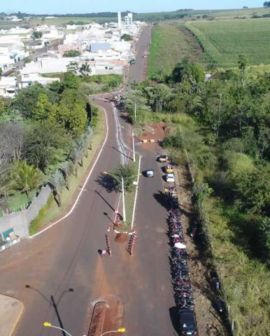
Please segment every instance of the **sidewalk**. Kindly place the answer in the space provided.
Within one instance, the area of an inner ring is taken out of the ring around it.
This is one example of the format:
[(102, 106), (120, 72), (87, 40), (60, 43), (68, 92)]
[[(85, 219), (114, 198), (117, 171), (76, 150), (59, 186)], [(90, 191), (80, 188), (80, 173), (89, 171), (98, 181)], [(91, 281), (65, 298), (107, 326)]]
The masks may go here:
[(22, 303), (19, 301), (13, 298), (7, 296), (1, 295), (0, 296), (0, 335), (6, 336), (10, 336), (12, 335), (21, 316), (24, 308)]

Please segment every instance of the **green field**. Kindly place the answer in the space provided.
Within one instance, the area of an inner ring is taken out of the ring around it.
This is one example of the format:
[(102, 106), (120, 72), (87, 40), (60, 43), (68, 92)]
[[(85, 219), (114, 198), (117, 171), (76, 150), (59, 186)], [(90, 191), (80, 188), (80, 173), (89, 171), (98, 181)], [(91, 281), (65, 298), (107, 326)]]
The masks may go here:
[(200, 60), (202, 52), (201, 48), (199, 44), (189, 31), (185, 28), (183, 24), (177, 23), (163, 23), (154, 26), (152, 32), (152, 38), (148, 63), (148, 76), (150, 77), (154, 74), (160, 71), (164, 74), (169, 74), (177, 63), (186, 57), (195, 62)]
[(218, 65), (226, 67), (236, 66), (239, 54), (246, 55), (249, 64), (270, 64), (270, 19), (249, 19), (247, 20), (235, 19), (233, 20), (207, 21), (186, 22), (186, 26), (197, 37), (204, 49), (206, 63), (214, 61), (218, 63)]

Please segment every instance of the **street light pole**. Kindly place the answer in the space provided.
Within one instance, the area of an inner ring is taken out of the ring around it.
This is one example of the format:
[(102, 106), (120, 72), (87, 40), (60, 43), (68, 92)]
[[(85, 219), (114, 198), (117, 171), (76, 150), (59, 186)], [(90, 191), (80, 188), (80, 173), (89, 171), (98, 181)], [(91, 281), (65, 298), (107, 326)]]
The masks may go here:
[(66, 335), (71, 336), (72, 336), (71, 334), (64, 329), (60, 327), (53, 325), (49, 322), (44, 322), (43, 325), (45, 327), (47, 327), (60, 330), (64, 332)]
[(135, 144), (134, 131), (132, 131), (132, 143), (133, 157), (133, 161), (136, 162), (136, 157), (135, 148)]
[(127, 328), (122, 327), (120, 328), (119, 328), (116, 330), (107, 331), (101, 334), (101, 336), (103, 336), (110, 333), (125, 333), (126, 329)]
[(122, 195), (123, 211), (123, 221), (126, 222), (126, 211), (125, 196), (124, 181), (123, 175), (121, 178), (121, 183)]

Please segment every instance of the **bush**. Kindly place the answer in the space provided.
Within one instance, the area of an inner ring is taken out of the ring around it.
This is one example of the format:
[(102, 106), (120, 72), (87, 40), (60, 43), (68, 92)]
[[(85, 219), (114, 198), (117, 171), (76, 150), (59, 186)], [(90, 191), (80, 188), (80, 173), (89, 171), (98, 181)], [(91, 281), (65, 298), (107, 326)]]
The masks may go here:
[(77, 50), (68, 50), (70, 51), (66, 51), (63, 55), (63, 57), (76, 57), (81, 55), (81, 52)]

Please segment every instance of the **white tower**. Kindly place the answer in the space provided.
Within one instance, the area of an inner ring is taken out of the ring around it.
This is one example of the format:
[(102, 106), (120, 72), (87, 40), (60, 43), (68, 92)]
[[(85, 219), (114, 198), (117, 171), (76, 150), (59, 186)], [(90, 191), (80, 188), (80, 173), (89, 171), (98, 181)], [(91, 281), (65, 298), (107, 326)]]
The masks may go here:
[(121, 29), (122, 27), (121, 14), (120, 10), (118, 13), (118, 29)]

